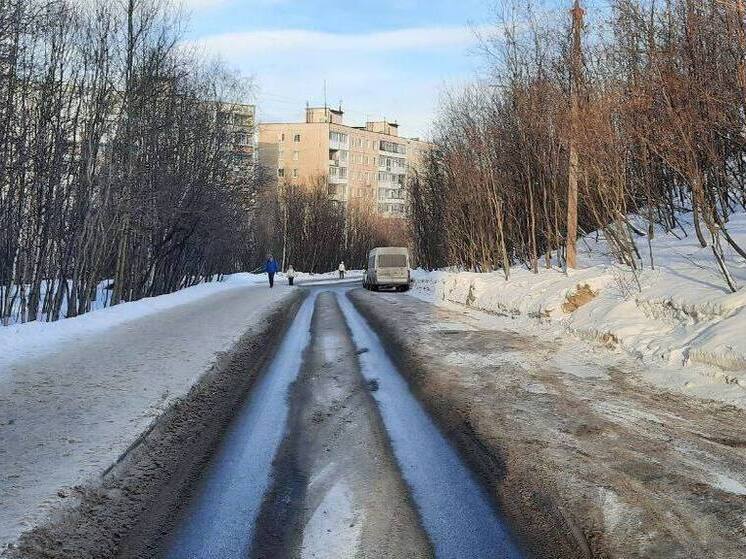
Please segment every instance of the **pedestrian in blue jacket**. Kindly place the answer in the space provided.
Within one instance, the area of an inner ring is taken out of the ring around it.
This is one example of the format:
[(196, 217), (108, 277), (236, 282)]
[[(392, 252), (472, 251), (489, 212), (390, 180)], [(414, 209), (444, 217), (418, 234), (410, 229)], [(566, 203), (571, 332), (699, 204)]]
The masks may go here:
[(278, 270), (278, 264), (274, 259), (271, 254), (269, 254), (265, 266), (265, 271), (268, 275), (269, 282), (270, 288), (273, 288), (274, 282), (274, 277)]

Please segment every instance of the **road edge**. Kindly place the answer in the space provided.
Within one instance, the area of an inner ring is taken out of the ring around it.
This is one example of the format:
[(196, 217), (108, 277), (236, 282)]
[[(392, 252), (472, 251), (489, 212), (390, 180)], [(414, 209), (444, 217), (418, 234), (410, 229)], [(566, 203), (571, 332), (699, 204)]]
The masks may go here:
[(298, 290), (272, 306), (261, 320), (243, 335), (229, 350), (218, 355), (214, 363), (191, 388), (187, 394), (177, 400), (153, 422), (101, 476), (99, 480), (75, 488), (75, 494), (70, 496), (74, 504), (60, 511), (46, 523), (35, 527), (21, 536), (16, 546), (0, 552), (0, 557), (14, 559), (121, 557), (126, 558), (150, 558), (156, 556), (169, 526), (173, 525), (183, 504), (187, 501), (194, 482), (218, 445), (234, 413), (243, 403), (271, 358), (307, 294), (306, 290)]
[[(524, 552), (531, 558), (599, 558), (608, 556), (596, 534), (592, 549), (584, 532), (548, 487), (541, 483), (539, 471), (512, 471), (506, 480), (508, 449), (503, 448), (499, 440), (481, 438), (447, 394), (433, 392), (425, 382), (428, 376), (428, 364), (425, 356), (419, 356), (415, 345), (407, 343), (405, 324), (379, 315), (371, 301), (365, 299), (366, 293), (360, 289), (347, 292), (347, 297), (373, 328), (415, 395), (471, 468), (492, 496)], [(536, 504), (540, 504), (546, 515), (536, 519)]]

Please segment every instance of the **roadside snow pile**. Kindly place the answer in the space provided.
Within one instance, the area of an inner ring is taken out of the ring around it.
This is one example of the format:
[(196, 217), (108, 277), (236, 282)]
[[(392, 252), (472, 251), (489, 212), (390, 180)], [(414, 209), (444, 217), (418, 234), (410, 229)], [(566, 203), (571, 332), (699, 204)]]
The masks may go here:
[[(335, 270), (330, 272), (320, 273), (295, 272), (295, 281), (304, 284), (311, 282), (325, 282), (339, 279), (339, 272)], [(345, 279), (354, 279), (361, 278), (363, 274), (363, 270), (347, 270), (345, 273)], [(286, 278), (286, 274), (282, 273), (278, 273), (277, 277), (282, 279)]]
[(43, 322), (37, 321), (0, 327), (0, 379), (9, 363), (21, 359), (39, 355), (73, 342), (83, 337), (103, 331), (118, 325), (198, 300), (225, 290), (265, 282), (267, 277), (258, 274), (240, 273), (227, 276), (223, 281), (204, 283), (169, 294), (140, 300), (94, 310), (79, 316), (52, 322)]
[(269, 318), (287, 311), (287, 303), (294, 290), (286, 286), (252, 286), (252, 277), (235, 276), (222, 283), (204, 284), (172, 294), (120, 305), (55, 323), (22, 325), (0, 330), (0, 484), (0, 557), (6, 544), (14, 542), (19, 535), (78, 501), (79, 487), (91, 483), (97, 488), (102, 473), (119, 459), (143, 433), (147, 433), (159, 416), (181, 397), (244, 335), (257, 336), (245, 348), (267, 342)]
[[(502, 272), (481, 273), (415, 270), (412, 294), (434, 302), (450, 302), (523, 321), (535, 319), (551, 328), (559, 328), (583, 338), (598, 341), (611, 348), (619, 348), (651, 364), (673, 367), (704, 365), (710, 368), (705, 374), (717, 382), (737, 385), (740, 390), (746, 389), (746, 261), (723, 242), (727, 264), (740, 289), (735, 293), (731, 293), (718, 269), (710, 248), (700, 248), (687, 215), (679, 217), (684, 227), (670, 234), (657, 229), (652, 245), (653, 261), (651, 265), (646, 236), (636, 240), (643, 259), (642, 271), (635, 274), (628, 267), (617, 264), (601, 234), (590, 234), (579, 242), (579, 267), (566, 275), (561, 269), (541, 267), (537, 275), (518, 265), (511, 269), (510, 280), (506, 281)], [(728, 232), (741, 247), (746, 247), (746, 213), (738, 213), (728, 224)]]
[[(82, 337), (97, 333), (121, 324), (186, 304), (227, 290), (254, 285), (267, 285), (267, 276), (263, 273), (248, 273), (244, 272), (224, 276), (222, 281), (208, 282), (180, 290), (173, 293), (107, 307), (95, 308), (82, 315), (53, 322), (36, 321), (0, 327), (0, 379), (9, 363), (21, 359), (39, 355), (78, 340)], [(319, 274), (296, 272), (296, 282), (303, 283), (319, 281), (329, 283), (338, 278), (338, 271)], [(362, 276), (362, 271), (352, 270), (346, 273), (346, 277), (352, 279)], [(278, 273), (275, 280), (285, 284), (287, 280), (285, 273)]]

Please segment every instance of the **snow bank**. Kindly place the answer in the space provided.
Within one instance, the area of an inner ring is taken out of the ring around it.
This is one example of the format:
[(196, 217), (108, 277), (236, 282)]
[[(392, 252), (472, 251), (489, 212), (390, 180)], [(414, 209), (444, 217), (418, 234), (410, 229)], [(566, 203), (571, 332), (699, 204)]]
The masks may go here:
[(49, 324), (29, 324), (0, 331), (0, 456), (0, 549), (74, 499), (76, 486), (98, 479), (168, 407), (190, 390), (221, 354), (248, 332), (262, 333), (270, 316), (285, 309), (285, 301), (294, 291), (286, 286), (252, 286), (253, 277), (238, 275), (220, 283), (200, 285), (180, 292), (126, 304)]
[(229, 275), (221, 282), (204, 283), (169, 294), (120, 304), (112, 307), (100, 308), (79, 316), (48, 323), (36, 321), (23, 324), (15, 324), (0, 328), (0, 379), (10, 363), (21, 359), (40, 355), (74, 342), (83, 337), (92, 335), (118, 325), (198, 300), (225, 290), (264, 282), (266, 279), (263, 275), (244, 273)]
[[(168, 294), (120, 304), (112, 307), (95, 307), (86, 314), (53, 322), (37, 321), (0, 327), (0, 379), (10, 363), (17, 360), (40, 355), (79, 340), (85, 336), (89, 336), (121, 324), (196, 301), (203, 298), (226, 290), (255, 285), (267, 285), (267, 274), (261, 273), (256, 274), (243, 272), (225, 276), (222, 281), (204, 283)], [(319, 274), (296, 272), (296, 283), (326, 281), (330, 282), (338, 277), (338, 271)], [(347, 272), (346, 277), (352, 279), (363, 276), (361, 270), (352, 270)], [(287, 284), (287, 278), (284, 273), (277, 273), (276, 279), (277, 284)]]
[[(330, 272), (322, 273), (315, 273), (295, 272), (295, 281), (299, 283), (306, 284), (312, 282), (315, 284), (329, 283), (339, 279), (339, 272), (335, 270)], [(345, 279), (355, 279), (362, 278), (363, 272), (362, 270), (347, 270), (345, 273)], [(278, 277), (285, 278), (285, 274), (278, 274)]]
[[(746, 388), (746, 261), (724, 244), (728, 266), (741, 289), (732, 294), (719, 273), (710, 248), (700, 248), (690, 224), (686, 224), (674, 234), (657, 229), (652, 245), (653, 260), (648, 256), (647, 237), (638, 237), (638, 248), (643, 256), (642, 269), (637, 274), (615, 262), (602, 235), (590, 234), (579, 243), (579, 268), (565, 274), (561, 269), (541, 267), (537, 275), (520, 266), (514, 266), (507, 282), (501, 272), (481, 273), (414, 270), (412, 295), (437, 303), (454, 303), (531, 324), (571, 333), (581, 338), (600, 342), (610, 348), (625, 351), (653, 367), (664, 367), (678, 374), (657, 375), (687, 388), (719, 384), (716, 390), (701, 389), (698, 393), (722, 399), (725, 384), (742, 397)], [(740, 247), (746, 247), (746, 213), (733, 215), (727, 228)]]

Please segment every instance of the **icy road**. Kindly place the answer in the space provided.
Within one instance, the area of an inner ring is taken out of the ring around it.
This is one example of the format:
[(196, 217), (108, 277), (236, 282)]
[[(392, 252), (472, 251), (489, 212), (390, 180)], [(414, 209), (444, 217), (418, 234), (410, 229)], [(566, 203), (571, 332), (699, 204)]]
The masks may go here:
[(268, 369), (236, 416), (222, 444), (198, 481), (193, 494), (168, 536), (163, 539), (160, 554), (171, 559), (200, 558), (288, 557), (341, 559), (362, 557), (515, 558), (519, 554), (490, 499), (408, 389), (375, 334), (345, 296), (345, 288), (330, 289), (328, 285), (314, 287), (302, 305)]

